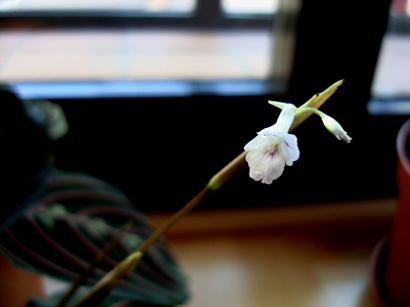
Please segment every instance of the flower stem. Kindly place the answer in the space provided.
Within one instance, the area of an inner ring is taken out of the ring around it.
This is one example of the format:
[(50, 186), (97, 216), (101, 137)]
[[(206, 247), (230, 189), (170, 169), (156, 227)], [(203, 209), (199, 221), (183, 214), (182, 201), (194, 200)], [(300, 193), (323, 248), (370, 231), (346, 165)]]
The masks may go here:
[[(319, 109), (323, 104), (326, 101), (333, 95), (338, 88), (340, 86), (344, 83), (345, 79), (343, 79), (336, 82), (329, 87), (327, 89), (320, 93), (315, 94), (314, 96), (301, 106), (297, 109), (299, 110), (308, 107)], [(295, 128), (301, 123), (308, 118), (311, 114), (312, 113), (306, 113), (298, 114), (298, 111), (296, 111), (295, 118), (291, 126), (289, 131), (291, 131)]]
[(177, 212), (167, 221), (159, 228), (136, 250), (144, 254), (148, 248), (159, 239), (160, 239), (165, 232), (170, 228), (185, 215), (188, 213), (199, 204), (210, 194), (214, 191), (207, 186), (203, 190)]
[(88, 306), (86, 307), (98, 306), (109, 294), (118, 284), (125, 275), (130, 271), (134, 269), (143, 255), (143, 253), (137, 251), (131, 254), (124, 260), (120, 263), (112, 270), (108, 273), (98, 282), (78, 301), (72, 307)]
[(74, 307), (91, 306), (96, 306), (106, 298), (110, 292), (128, 272), (134, 269), (137, 264), (149, 247), (162, 237), (164, 233), (183, 217), (199, 204), (208, 196), (220, 186), (241, 170), (238, 167), (242, 168), (242, 159), (238, 157), (224, 168), (212, 178), (209, 184), (197, 195), (169, 219), (139, 246), (137, 250), (119, 264), (102, 279), (90, 289), (90, 291), (75, 304)]
[(69, 290), (60, 300), (56, 305), (56, 307), (64, 307), (67, 303), (72, 297), (80, 286), (83, 285), (94, 271), (97, 266), (104, 258), (119, 242), (122, 238), (125, 232), (126, 232), (132, 227), (132, 222), (128, 220), (123, 226), (115, 235), (111, 241), (104, 247), (104, 249), (99, 252), (94, 259), (88, 266), (84, 271), (75, 281), (71, 286)]
[[(96, 284), (91, 288), (89, 292), (74, 305), (74, 307), (95, 306), (102, 301), (119, 282), (125, 276), (128, 271), (133, 270), (149, 247), (162, 237), (164, 233), (211, 194), (220, 187), (236, 175), (246, 168), (246, 162), (245, 158), (247, 153), (244, 151), (211, 178), (207, 185), (202, 189), (203, 190), (177, 212), (159, 228), (130, 255), (119, 264)], [(315, 95), (297, 110), (305, 107), (314, 108), (319, 108), (336, 90), (345, 80), (340, 80), (321, 93)], [(293, 123), (289, 131), (295, 128), (311, 115), (304, 112), (296, 113), (296, 115)]]
[(326, 114), (325, 114), (319, 110), (315, 108), (309, 107), (302, 107), (297, 109), (296, 114), (299, 115), (306, 112), (310, 113), (314, 113), (322, 118), (326, 116)]
[(210, 180), (207, 185), (208, 188), (214, 191), (216, 190), (236, 175), (246, 168), (246, 162), (245, 160), (246, 152), (244, 151), (222, 169), (215, 175)]

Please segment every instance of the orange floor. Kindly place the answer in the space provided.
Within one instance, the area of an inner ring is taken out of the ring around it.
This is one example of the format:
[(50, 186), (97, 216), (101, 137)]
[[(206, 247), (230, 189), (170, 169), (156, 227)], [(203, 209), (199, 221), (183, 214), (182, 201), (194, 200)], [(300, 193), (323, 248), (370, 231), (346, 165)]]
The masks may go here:
[[(396, 204), (396, 199), (382, 199), (347, 203), (323, 204), (281, 209), (267, 208), (227, 211), (209, 211), (193, 212), (168, 232), (167, 237), (170, 246), (189, 278), (192, 291), (192, 298), (184, 307), (326, 307), (368, 307), (373, 305), (362, 305), (366, 300), (366, 289), (370, 274), (370, 257), (376, 245), (389, 231)], [(46, 278), (46, 290), (50, 292), (65, 286)], [(160, 225), (168, 218), (168, 214), (162, 215), (156, 214), (150, 217), (155, 225)]]
[[(366, 289), (369, 280), (371, 255), (378, 241), (387, 234), (391, 224), (396, 202), (394, 198), (346, 203), (324, 204), (278, 209), (273, 208), (193, 213), (169, 232), (169, 241), (191, 281), (193, 297), (186, 307), (270, 307), (274, 306), (289, 307), (364, 307), (367, 302)], [(165, 218), (156, 216), (152, 218), (157, 225), (161, 224)]]

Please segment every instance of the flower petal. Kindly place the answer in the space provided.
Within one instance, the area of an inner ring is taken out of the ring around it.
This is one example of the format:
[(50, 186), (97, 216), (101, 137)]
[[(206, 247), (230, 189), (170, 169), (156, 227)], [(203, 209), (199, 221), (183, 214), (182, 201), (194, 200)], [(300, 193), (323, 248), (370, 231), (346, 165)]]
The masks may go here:
[(284, 137), (283, 145), (285, 153), (286, 161), (286, 165), (291, 166), (295, 160), (296, 161), (300, 157), (300, 153), (297, 142), (297, 137), (294, 135), (290, 134), (286, 134)]
[(281, 112), (276, 123), (272, 128), (276, 128), (274, 129), (281, 132), (288, 132), (289, 129), (294, 119), (294, 117), (295, 111), (290, 106), (286, 106)]
[(292, 108), (295, 112), (297, 109), (295, 105), (294, 107), (294, 105), (290, 103), (286, 103), (277, 101), (270, 101), (272, 100), (268, 101), (268, 103), (280, 109), (283, 109), (288, 106)]
[(267, 145), (266, 140), (262, 137), (258, 135), (250, 141), (244, 146), (244, 150), (249, 152), (250, 151), (261, 149), (265, 146), (266, 147)]
[(267, 184), (271, 184), (273, 180), (274, 180), (281, 176), (284, 170), (285, 164), (284, 158), (279, 155), (277, 155), (277, 156), (273, 158), (269, 158), (268, 166), (265, 170), (265, 175), (261, 182)]
[(250, 151), (246, 156), (246, 161), (248, 162), (250, 169), (250, 173), (249, 173), (251, 178), (257, 181), (262, 180), (264, 176), (266, 167), (267, 165), (267, 152), (261, 151)]
[(284, 169), (285, 163), (284, 157), (280, 155), (278, 151), (273, 152), (275, 153), (270, 153), (267, 151), (252, 151), (247, 154), (246, 159), (249, 165), (250, 169), (249, 175), (253, 179), (257, 181), (262, 180), (262, 183), (271, 184), (273, 180), (278, 178), (282, 174)]
[(270, 184), (282, 174), (284, 170), (285, 164), (290, 165), (299, 158), (299, 150), (297, 146), (297, 140), (295, 136), (287, 134), (287, 133), (294, 118), (294, 105), (293, 108), (290, 105), (285, 107), (280, 114), (276, 124), (260, 131), (257, 136), (244, 146), (244, 150), (248, 152), (246, 156), (246, 160), (249, 164), (250, 170), (249, 174), (251, 178), (257, 181), (262, 181), (262, 183)]

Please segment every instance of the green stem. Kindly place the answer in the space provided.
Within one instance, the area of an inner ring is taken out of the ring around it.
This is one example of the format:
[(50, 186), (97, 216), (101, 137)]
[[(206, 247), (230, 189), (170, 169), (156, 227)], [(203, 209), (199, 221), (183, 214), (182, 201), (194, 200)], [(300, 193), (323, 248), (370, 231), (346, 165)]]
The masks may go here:
[(326, 116), (326, 114), (317, 109), (309, 107), (301, 107), (300, 109), (299, 107), (295, 113), (295, 116), (300, 115), (300, 114), (308, 112), (309, 113), (314, 113), (322, 118)]
[[(344, 79), (343, 79), (336, 82), (329, 87), (327, 89), (320, 93), (315, 94), (314, 96), (301, 106), (297, 110), (302, 109), (307, 107), (311, 107), (317, 109), (319, 109), (335, 92), (344, 82)], [(289, 131), (293, 130), (295, 128), (299, 125), (311, 115), (311, 113), (305, 113), (301, 114), (296, 114), (293, 122), (291, 126)]]
[(208, 188), (214, 190), (214, 191), (220, 187), (236, 175), (245, 169), (246, 169), (247, 165), (245, 160), (246, 154), (246, 152), (244, 151), (228, 164), (221, 170), (215, 175), (210, 180), (207, 185)]
[(215, 190), (207, 185), (202, 191), (175, 214), (164, 224), (159, 228), (134, 252), (111, 271), (99, 282), (79, 301), (74, 305), (75, 307), (86, 306), (95, 306), (100, 303), (130, 270), (134, 269), (136, 265), (149, 247), (162, 237), (164, 233), (186, 214), (199, 204), (210, 194)]
[[(176, 213), (163, 225), (154, 232), (138, 249), (111, 271), (86, 294), (74, 307), (92, 306), (96, 306), (96, 302), (101, 302), (120, 281), (123, 276), (130, 270), (134, 269), (141, 258), (148, 248), (163, 236), (166, 231), (204, 200), (211, 194), (229, 180), (246, 168), (247, 164), (245, 158), (247, 153), (243, 152), (233, 160), (216, 174), (211, 179), (202, 191)], [(341, 80), (332, 85), (322, 93), (314, 95), (311, 99), (298, 109), (307, 108), (318, 108), (329, 98), (345, 80)], [(294, 121), (289, 131), (294, 129), (311, 115), (305, 113), (296, 111)]]
[(72, 307), (78, 307), (83, 306), (89, 307), (98, 306), (110, 293), (118, 284), (125, 275), (130, 271), (134, 269), (144, 254), (140, 252), (135, 252), (130, 254), (127, 258), (117, 265), (114, 269), (109, 272), (98, 282), (78, 301)]
[(183, 207), (151, 235), (137, 250), (142, 253), (145, 253), (148, 248), (159, 239), (163, 236), (163, 234), (184, 216), (199, 204), (209, 195), (214, 191), (207, 186), (202, 190), (202, 191)]
[(123, 236), (125, 232), (126, 232), (132, 227), (132, 222), (128, 220), (123, 226), (116, 234), (113, 238), (104, 248), (104, 249), (99, 252), (94, 259), (88, 266), (84, 271), (75, 281), (71, 286), (69, 290), (60, 300), (56, 305), (56, 307), (64, 307), (67, 303), (72, 297), (80, 286), (84, 284), (94, 271), (97, 266), (104, 258), (119, 242)]

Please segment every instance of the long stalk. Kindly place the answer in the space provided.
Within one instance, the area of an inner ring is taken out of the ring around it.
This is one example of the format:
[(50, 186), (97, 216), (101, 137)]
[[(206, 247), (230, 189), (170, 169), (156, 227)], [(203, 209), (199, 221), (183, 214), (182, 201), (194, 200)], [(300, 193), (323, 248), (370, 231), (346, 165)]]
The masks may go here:
[[(216, 174), (211, 179), (202, 191), (169, 219), (164, 225), (159, 228), (133, 253), (129, 256), (91, 288), (89, 292), (74, 305), (74, 307), (95, 306), (101, 302), (129, 271), (133, 270), (148, 248), (163, 236), (165, 232), (184, 216), (193, 209), (212, 193), (237, 174), (246, 168), (246, 151), (242, 153)], [(306, 107), (319, 108), (336, 90), (339, 86), (343, 84), (344, 80), (340, 80), (332, 85), (324, 91), (315, 95), (303, 105), (300, 108)], [(294, 129), (310, 116), (311, 114), (304, 112), (297, 116), (296, 115), (290, 130)]]
[(84, 271), (73, 283), (70, 288), (54, 307), (64, 307), (67, 303), (72, 297), (80, 286), (83, 285), (92, 274), (97, 266), (104, 258), (119, 242), (122, 238), (125, 233), (131, 228), (133, 222), (128, 221), (121, 227), (114, 236), (112, 240), (99, 252), (91, 263), (87, 267)]

